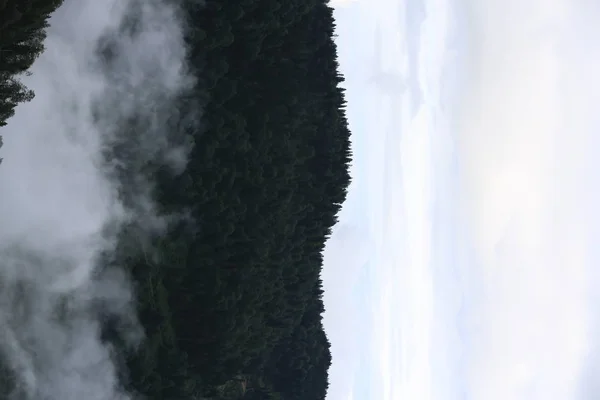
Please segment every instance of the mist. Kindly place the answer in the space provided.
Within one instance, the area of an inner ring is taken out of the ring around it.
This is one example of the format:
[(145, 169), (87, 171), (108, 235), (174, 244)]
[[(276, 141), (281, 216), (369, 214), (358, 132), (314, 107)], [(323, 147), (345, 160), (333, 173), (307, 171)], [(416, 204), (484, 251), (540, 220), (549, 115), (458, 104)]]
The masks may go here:
[(113, 256), (119, 235), (125, 225), (135, 228), (137, 240), (129, 245), (142, 251), (147, 238), (163, 230), (174, 215), (161, 215), (152, 199), (153, 179), (146, 165), (164, 165), (176, 174), (185, 167), (189, 145), (175, 125), (184, 120), (188, 126), (197, 123), (199, 115), (184, 115), (174, 104), (193, 82), (185, 66), (184, 26), (178, 12), (163, 0), (67, 0), (51, 18), (44, 52), (31, 68), (32, 75), (21, 79), (36, 95), (35, 99), (18, 107), (15, 115), (0, 132), (4, 141), (0, 171), (0, 186), (3, 196), (0, 206), (0, 348), (2, 375), (12, 388), (3, 398), (23, 400), (113, 400), (135, 398), (121, 389), (119, 357), (101, 338), (102, 322), (109, 316), (117, 321), (122, 340), (133, 348), (143, 340), (143, 332), (135, 313), (135, 294), (127, 273)]

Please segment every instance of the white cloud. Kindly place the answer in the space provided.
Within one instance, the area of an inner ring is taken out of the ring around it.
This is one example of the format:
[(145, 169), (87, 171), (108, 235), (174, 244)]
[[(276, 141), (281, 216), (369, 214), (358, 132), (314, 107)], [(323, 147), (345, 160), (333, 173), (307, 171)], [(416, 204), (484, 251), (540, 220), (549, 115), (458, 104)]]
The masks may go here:
[(357, 216), (350, 216), (348, 220), (337, 225), (334, 229), (324, 252), (324, 259), (325, 267), (322, 274), (323, 284), (325, 288), (324, 299), (325, 306), (324, 325), (331, 343), (332, 363), (329, 373), (330, 388), (328, 393), (330, 399), (343, 399), (352, 394), (353, 379), (358, 369), (361, 342), (364, 338), (365, 324), (360, 320), (365, 318), (357, 302), (362, 301), (354, 295), (354, 288), (360, 283), (361, 271), (366, 265), (369, 260), (372, 247), (366, 229), (355, 220)]
[(330, 0), (329, 4), (333, 7), (343, 7), (349, 5), (349, 4), (357, 2), (359, 0)]
[[(431, 397), (431, 372), (430, 357), (433, 304), (432, 279), (430, 275), (432, 183), (432, 144), (431, 131), (434, 125), (431, 104), (424, 104), (411, 120), (410, 96), (415, 94), (406, 92), (384, 98), (380, 93), (364, 93), (370, 97), (369, 107), (361, 110), (361, 115), (350, 114), (350, 122), (360, 119), (367, 122), (353, 126), (368, 126), (368, 132), (355, 131), (353, 135), (364, 135), (362, 153), (361, 165), (357, 164), (355, 172), (364, 178), (364, 185), (351, 187), (349, 204), (354, 197), (354, 189), (366, 192), (367, 221), (361, 228), (372, 234), (374, 252), (367, 254), (373, 283), (370, 289), (373, 299), (371, 320), (373, 333), (368, 342), (355, 347), (355, 353), (368, 349), (371, 376), (353, 376), (355, 358), (340, 349), (350, 349), (348, 343), (354, 336), (341, 321), (342, 315), (351, 313), (347, 297), (339, 309), (333, 309), (335, 301), (350, 283), (355, 269), (351, 266), (343, 269), (351, 275), (325, 281), (326, 291), (326, 306), (332, 311), (324, 317), (331, 342), (334, 361), (331, 370), (331, 384), (328, 398), (337, 400), (346, 396), (352, 379), (365, 379), (369, 381), (370, 397), (388, 400), (411, 398), (423, 400)], [(384, 7), (379, 7), (377, 19), (386, 38), (403, 37), (405, 32), (403, 6), (390, 2)], [(350, 260), (341, 262), (354, 249), (351, 244), (342, 245), (336, 230), (327, 246), (325, 268), (326, 274), (342, 274), (337, 266), (347, 264)], [(438, 59), (443, 48), (443, 32), (435, 29), (446, 15), (439, 12), (425, 22), (430, 28), (426, 34), (431, 46), (432, 39), (438, 42), (433, 52), (428, 48), (428, 55)], [(392, 40), (385, 40), (383, 52), (395, 59), (394, 72), (401, 72), (407, 55), (406, 45), (399, 46)], [(431, 85), (436, 84), (435, 70), (416, 71), (412, 74), (422, 73)], [(342, 223), (347, 224), (356, 214), (342, 213)], [(361, 86), (354, 86), (352, 78), (346, 83), (350, 94)], [(340, 37), (339, 44), (344, 55), (344, 45), (352, 46)], [(352, 21), (338, 20), (341, 28)], [(431, 64), (432, 60), (425, 57), (425, 63)], [(341, 331), (346, 338), (338, 338)], [(344, 210), (352, 209), (348, 203)]]
[[(456, 45), (456, 38), (447, 41), (447, 29), (466, 28), (447, 17), (457, 18), (461, 13), (432, 1), (422, 27), (418, 74), (424, 102), (412, 121), (397, 119), (402, 125), (383, 129), (389, 113), (383, 104), (372, 126), (403, 135), (393, 163), (386, 158), (395, 150), (372, 144), (367, 177), (371, 200), (369, 213), (377, 251), (371, 261), (376, 267), (374, 292), (378, 297), (373, 309), (372, 397), (395, 400), (400, 398), (431, 399), (551, 399), (597, 398), (597, 388), (580, 380), (599, 369), (596, 356), (586, 354), (597, 347), (590, 339), (590, 315), (595, 311), (590, 302), (590, 271), (594, 258), (590, 222), (599, 225), (600, 215), (595, 209), (599, 195), (593, 191), (593, 159), (591, 137), (600, 124), (592, 106), (599, 104), (600, 82), (593, 79), (600, 63), (600, 46), (585, 37), (599, 37), (593, 15), (599, 15), (591, 3), (566, 1), (472, 0), (468, 4), (467, 34), (472, 49), (466, 54), (458, 47), (453, 55), (460, 68), (459, 107), (448, 107), (440, 91), (450, 75), (445, 68), (447, 46)], [(459, 176), (440, 171), (446, 167), (453, 151), (457, 151)], [(448, 214), (439, 221), (462, 225), (451, 228), (433, 226), (434, 211)], [(457, 118), (447, 120), (440, 109), (458, 109)], [(438, 197), (453, 192), (458, 194), (456, 199)], [(400, 168), (402, 173), (385, 171), (380, 168)], [(452, 127), (455, 141), (446, 133)], [(433, 239), (442, 232), (445, 237)]]
[(575, 399), (578, 394), (583, 364), (589, 349), (589, 313), (595, 309), (589, 301), (587, 279), (594, 262), (588, 224), (598, 212), (585, 199), (594, 189), (589, 169), (592, 164), (591, 139), (599, 126), (592, 107), (597, 104), (600, 81), (595, 76), (600, 66), (600, 48), (585, 39), (600, 32), (592, 15), (599, 15), (589, 2), (566, 0), (472, 0), (467, 2), (470, 14), (471, 55), (466, 64), (470, 78), (462, 99), (457, 135), (462, 171), (460, 192), (461, 216), (473, 235), (477, 263), (482, 269), (483, 302), (470, 305), (467, 369), (468, 390), (473, 399)]
[[(596, 23), (600, 7), (586, 0), (452, 0), (427, 2), (427, 15), (421, 26), (419, 48), (409, 56), (418, 58), (418, 76), (423, 103), (410, 121), (407, 110), (389, 109), (384, 101), (375, 106), (380, 112), (363, 111), (361, 126), (370, 126), (371, 132), (402, 135), (399, 142), (372, 135), (363, 142), (366, 163), (357, 167), (366, 184), (357, 188), (368, 192), (369, 231), (373, 232), (375, 254), (371, 254), (373, 285), (371, 356), (371, 398), (458, 399), (595, 399), (600, 388), (581, 380), (600, 370), (596, 355), (600, 347), (589, 338), (600, 331), (600, 318), (590, 319), (595, 311), (590, 293), (600, 281), (600, 272), (592, 274), (595, 257), (593, 237), (600, 232), (599, 191), (594, 190), (594, 153), (593, 133), (600, 125), (594, 106), (600, 103), (600, 79), (593, 79), (600, 66), (599, 30)], [(377, 7), (389, 27), (398, 6), (390, 3), (387, 8)], [(459, 69), (455, 74), (443, 65), (451, 54)], [(456, 105), (443, 103), (450, 99), (448, 88), (457, 88)], [(471, 50), (466, 54), (459, 43), (465, 32)], [(467, 5), (467, 19), (462, 21), (459, 6)], [(406, 106), (410, 93), (394, 104)], [(441, 115), (442, 110), (457, 111), (452, 115)], [(385, 125), (397, 114), (392, 127)], [(338, 399), (334, 390), (328, 398)]]

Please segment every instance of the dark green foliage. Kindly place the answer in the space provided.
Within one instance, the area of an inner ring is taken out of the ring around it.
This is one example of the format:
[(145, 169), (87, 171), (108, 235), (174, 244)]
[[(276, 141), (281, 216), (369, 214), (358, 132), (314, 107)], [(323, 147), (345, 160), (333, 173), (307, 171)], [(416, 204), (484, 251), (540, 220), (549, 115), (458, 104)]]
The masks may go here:
[(34, 94), (19, 81), (19, 76), (26, 73), (34, 61), (44, 49), (43, 44), (46, 34), (47, 20), (51, 14), (64, 0), (0, 0), (0, 127), (6, 125), (6, 120), (14, 114), (14, 109), (18, 103), (29, 101), (33, 98)]
[(349, 183), (348, 165), (351, 156), (344, 100), (333, 38), (334, 22), (331, 9), (321, 0), (263, 0), (231, 1), (209, 0), (204, 3), (182, 0), (181, 4), (188, 21), (189, 61), (199, 80), (191, 95), (180, 99), (180, 110), (203, 104), (202, 126), (188, 131), (194, 145), (186, 171), (176, 176), (157, 166), (157, 200), (165, 214), (189, 209), (190, 218), (173, 225), (166, 235), (154, 239), (155, 259), (124, 253), (137, 286), (140, 316), (149, 337), (138, 353), (129, 355), (130, 387), (150, 399), (227, 398), (268, 399), (324, 399), (327, 388), (327, 371), (331, 361), (328, 342), (320, 320), (323, 309), (320, 275), (323, 245), (335, 221)]

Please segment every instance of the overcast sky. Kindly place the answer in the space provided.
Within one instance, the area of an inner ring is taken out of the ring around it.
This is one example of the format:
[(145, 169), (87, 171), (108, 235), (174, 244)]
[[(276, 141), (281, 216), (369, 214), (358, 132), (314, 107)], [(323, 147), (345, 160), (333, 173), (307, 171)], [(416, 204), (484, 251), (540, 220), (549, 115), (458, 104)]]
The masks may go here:
[(589, 0), (356, 0), (335, 2), (340, 63), (345, 74), (354, 151), (353, 182), (338, 225), (326, 248), (324, 277), (326, 310), (325, 323), (333, 353), (328, 400), (359, 399), (589, 400), (599, 398), (598, 316), (600, 295), (593, 295), (600, 280), (596, 238), (600, 232), (598, 147), (600, 70), (600, 3)]

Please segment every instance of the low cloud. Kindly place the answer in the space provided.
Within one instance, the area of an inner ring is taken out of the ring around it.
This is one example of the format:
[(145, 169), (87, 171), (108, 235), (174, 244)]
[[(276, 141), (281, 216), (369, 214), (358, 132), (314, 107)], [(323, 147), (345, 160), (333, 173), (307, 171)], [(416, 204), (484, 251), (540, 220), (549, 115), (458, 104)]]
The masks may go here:
[[(32, 75), (22, 79), (36, 94), (35, 100), (18, 106), (16, 114), (2, 130), (5, 144), (2, 150), (4, 161), (0, 167), (0, 185), (3, 195), (0, 204), (0, 357), (3, 379), (1, 398), (24, 400), (126, 400), (132, 398), (120, 388), (119, 364), (111, 347), (101, 340), (102, 323), (107, 314), (117, 320), (124, 342), (134, 346), (143, 338), (142, 328), (138, 323), (128, 276), (112, 258), (120, 228), (125, 224), (136, 223), (138, 240), (164, 226), (164, 218), (157, 211), (152, 198), (152, 181), (143, 169), (149, 162), (165, 164), (176, 170), (185, 165), (186, 157), (180, 138), (173, 138), (175, 131), (164, 122), (177, 111), (172, 101), (190, 82), (184, 65), (185, 49), (182, 38), (182, 21), (169, 3), (158, 0), (67, 0), (51, 18), (45, 51), (31, 68)], [(136, 128), (123, 135), (124, 123), (131, 123), (140, 120)], [(110, 267), (99, 259), (108, 255)]]

